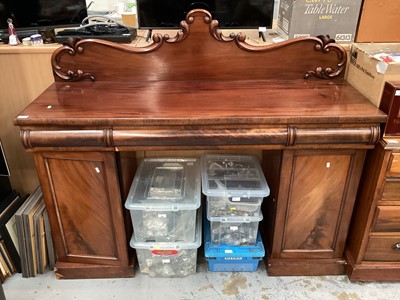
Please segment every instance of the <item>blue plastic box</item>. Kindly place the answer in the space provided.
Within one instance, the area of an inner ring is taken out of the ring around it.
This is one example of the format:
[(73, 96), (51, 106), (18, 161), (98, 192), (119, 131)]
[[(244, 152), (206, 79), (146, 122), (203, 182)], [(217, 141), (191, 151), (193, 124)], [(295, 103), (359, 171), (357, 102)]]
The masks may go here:
[(256, 245), (252, 246), (233, 246), (222, 244), (218, 246), (213, 246), (211, 241), (210, 228), (210, 223), (205, 217), (204, 224), (204, 244), (205, 256), (208, 262), (209, 271), (214, 272), (249, 272), (257, 270), (259, 262), (266, 255), (260, 233), (258, 233)]

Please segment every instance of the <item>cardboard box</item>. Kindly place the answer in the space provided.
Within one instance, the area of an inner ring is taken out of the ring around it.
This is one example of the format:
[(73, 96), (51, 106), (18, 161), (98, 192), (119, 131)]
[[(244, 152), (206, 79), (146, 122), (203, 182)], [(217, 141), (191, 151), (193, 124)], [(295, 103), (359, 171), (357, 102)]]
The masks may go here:
[(284, 39), (306, 36), (328, 35), (339, 43), (348, 43), (354, 41), (362, 0), (281, 0), (278, 12), (277, 31)]
[(355, 41), (358, 42), (370, 42), (387, 43), (400, 42), (400, 1), (396, 0), (395, 1), (381, 0), (364, 0), (364, 1), (360, 15), (358, 28)]
[(375, 105), (379, 107), (383, 89), (386, 81), (391, 81), (400, 80), (400, 61), (396, 61), (395, 59), (388, 59), (388, 56), (400, 58), (396, 53), (400, 54), (400, 44), (396, 43), (380, 43), (376, 44), (372, 43), (354, 43), (350, 51), (350, 59), (346, 76), (346, 80), (366, 97)]

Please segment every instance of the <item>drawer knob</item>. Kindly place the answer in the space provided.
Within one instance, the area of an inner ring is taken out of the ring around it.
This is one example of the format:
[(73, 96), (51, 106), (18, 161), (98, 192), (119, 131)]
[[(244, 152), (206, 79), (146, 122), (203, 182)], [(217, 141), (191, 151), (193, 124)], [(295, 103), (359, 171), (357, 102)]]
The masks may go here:
[(400, 242), (397, 243), (392, 246), (392, 248), (396, 250), (400, 250)]

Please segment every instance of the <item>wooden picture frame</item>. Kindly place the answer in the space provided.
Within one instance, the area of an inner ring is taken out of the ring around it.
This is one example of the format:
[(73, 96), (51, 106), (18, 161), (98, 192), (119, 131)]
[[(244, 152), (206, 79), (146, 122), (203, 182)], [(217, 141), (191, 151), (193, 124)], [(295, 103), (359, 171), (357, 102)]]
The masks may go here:
[(10, 256), (15, 266), (16, 272), (21, 272), (21, 263), (20, 259), (18, 241), (16, 229), (15, 216), (16, 212), (24, 202), (28, 196), (21, 196), (17, 193), (14, 193), (11, 201), (5, 208), (1, 210), (0, 215), (0, 235), (4, 242)]

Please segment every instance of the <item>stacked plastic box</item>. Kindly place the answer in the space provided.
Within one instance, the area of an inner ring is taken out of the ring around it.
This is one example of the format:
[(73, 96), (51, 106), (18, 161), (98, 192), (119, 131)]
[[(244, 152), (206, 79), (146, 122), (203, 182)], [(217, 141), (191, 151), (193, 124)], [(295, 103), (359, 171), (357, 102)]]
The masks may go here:
[(226, 271), (231, 272), (249, 272), (257, 270), (259, 262), (265, 256), (265, 252), (260, 233), (257, 236), (256, 244), (251, 246), (234, 246), (223, 244), (214, 247), (211, 242), (210, 229), (210, 223), (205, 217), (204, 222), (204, 241), (205, 256), (208, 262), (209, 270), (212, 272), (222, 272)]
[[(258, 230), (259, 223), (262, 219), (261, 205), (264, 197), (269, 196), (269, 188), (264, 176), (258, 159), (254, 156), (236, 155), (203, 155), (201, 159), (202, 169), (202, 191), (207, 197), (206, 212), (209, 223), (204, 229), (205, 244), (210, 247), (205, 247), (205, 255), (209, 262), (209, 271), (250, 271), (247, 266), (231, 263), (234, 257), (238, 261), (239, 256), (244, 262), (249, 257), (251, 261), (254, 256), (253, 252), (257, 252), (255, 259), (258, 265), (260, 254), (265, 250), (260, 251), (260, 238)], [(214, 260), (218, 260), (217, 268), (214, 264)]]
[(130, 243), (131, 247), (135, 248), (141, 272), (153, 277), (183, 277), (196, 272), (197, 250), (201, 244), (201, 212), (199, 208), (201, 201), (200, 167), (198, 158), (147, 158), (142, 160), (135, 175), (125, 206), (130, 212), (134, 231)]

